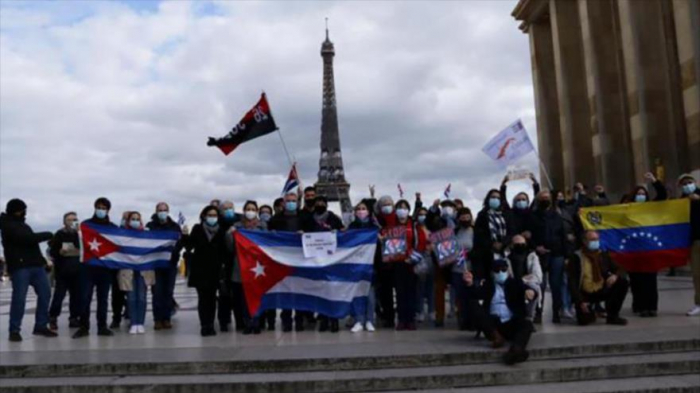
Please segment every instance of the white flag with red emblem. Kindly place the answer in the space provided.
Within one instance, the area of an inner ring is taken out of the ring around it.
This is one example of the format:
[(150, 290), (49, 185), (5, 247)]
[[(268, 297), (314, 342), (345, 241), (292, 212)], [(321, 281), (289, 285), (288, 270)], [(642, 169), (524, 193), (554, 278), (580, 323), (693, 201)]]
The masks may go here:
[(500, 132), (483, 147), (482, 151), (494, 160), (504, 165), (508, 165), (525, 155), (535, 150), (526, 130), (519, 119)]

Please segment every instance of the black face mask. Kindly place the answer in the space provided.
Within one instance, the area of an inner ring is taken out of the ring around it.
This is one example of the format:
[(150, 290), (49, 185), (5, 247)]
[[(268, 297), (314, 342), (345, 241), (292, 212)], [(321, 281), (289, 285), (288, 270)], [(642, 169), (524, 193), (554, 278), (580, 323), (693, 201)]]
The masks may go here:
[(538, 205), (540, 209), (544, 210), (548, 209), (551, 205), (551, 201), (547, 200), (542, 200), (540, 201), (539, 201)]
[(313, 207), (314, 205), (314, 199), (305, 199), (304, 202), (306, 207)]
[(528, 249), (528, 248), (526, 244), (516, 244), (512, 246), (512, 251), (514, 254), (518, 254), (521, 255), (527, 253)]
[(323, 214), (327, 211), (327, 207), (325, 206), (315, 206), (314, 208), (314, 212), (318, 214)]
[(471, 225), (471, 221), (459, 221), (459, 223), (460, 227), (465, 228), (469, 228)]

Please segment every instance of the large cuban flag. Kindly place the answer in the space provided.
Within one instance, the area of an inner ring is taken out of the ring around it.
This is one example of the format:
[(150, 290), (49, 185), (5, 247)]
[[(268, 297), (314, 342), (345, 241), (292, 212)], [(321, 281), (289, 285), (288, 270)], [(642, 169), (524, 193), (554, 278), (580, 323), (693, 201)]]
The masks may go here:
[(581, 208), (580, 217), (585, 229), (599, 231), (602, 249), (608, 251), (616, 262), (630, 272), (656, 272), (667, 267), (675, 267), (685, 265), (689, 259), (691, 242), (690, 205), (689, 198), (668, 201), (624, 204), (601, 207)]
[(354, 312), (362, 312), (366, 310), (373, 273), (373, 264), (378, 234), (377, 230), (351, 230), (337, 233), (337, 247), (335, 252), (324, 257), (304, 258), (301, 234), (286, 232), (268, 232), (241, 230), (235, 232), (235, 237), (244, 290), (249, 311), (252, 316), (268, 309), (292, 309), (316, 312), (334, 318), (342, 318)]
[(113, 269), (151, 270), (153, 269), (169, 267), (172, 254), (180, 237), (180, 233), (176, 231), (141, 231), (98, 225), (85, 222), (80, 224), (81, 261), (90, 265), (101, 266)]

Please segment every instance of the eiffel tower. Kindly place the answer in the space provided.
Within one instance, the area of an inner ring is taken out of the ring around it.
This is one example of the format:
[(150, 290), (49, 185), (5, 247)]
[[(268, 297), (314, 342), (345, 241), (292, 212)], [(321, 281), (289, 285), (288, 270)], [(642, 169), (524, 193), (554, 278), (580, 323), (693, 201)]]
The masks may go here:
[(326, 20), (326, 38), (321, 47), (321, 55), (323, 59), (323, 94), (320, 149), (321, 153), (319, 164), (318, 180), (315, 185), (317, 195), (324, 195), (329, 201), (340, 202), (341, 211), (345, 214), (352, 213), (353, 209), (349, 196), (350, 184), (346, 181), (341, 152), (334, 81), (333, 60), (335, 54), (334, 45), (329, 39), (329, 33)]

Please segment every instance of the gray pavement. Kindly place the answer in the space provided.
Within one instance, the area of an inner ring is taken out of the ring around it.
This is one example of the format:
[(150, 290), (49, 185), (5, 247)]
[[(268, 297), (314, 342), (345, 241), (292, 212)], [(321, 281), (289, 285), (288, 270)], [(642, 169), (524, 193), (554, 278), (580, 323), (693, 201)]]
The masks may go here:
[[(59, 324), (59, 337), (50, 339), (31, 335), (35, 297), (31, 294), (23, 325), (24, 342), (12, 343), (7, 340), (11, 288), (8, 282), (0, 283), (0, 365), (34, 364), (122, 362), (189, 362), (193, 361), (291, 359), (453, 353), (469, 351), (490, 351), (484, 340), (474, 340), (472, 332), (458, 332), (452, 319), (445, 329), (432, 328), (430, 322), (424, 322), (416, 332), (397, 332), (390, 330), (354, 334), (346, 330), (337, 334), (308, 331), (300, 333), (284, 333), (279, 330), (255, 336), (246, 336), (236, 333), (220, 333), (216, 337), (200, 338), (196, 307), (196, 293), (181, 282), (177, 284), (176, 297), (182, 308), (174, 318), (174, 330), (153, 332), (150, 309), (146, 321), (147, 334), (131, 336), (124, 325), (113, 337), (97, 337), (93, 328), (92, 336), (77, 340), (71, 339), (67, 323), (67, 300)], [(690, 318), (683, 315), (692, 304), (692, 284), (689, 277), (668, 277), (659, 276), (660, 310), (658, 318), (640, 318), (632, 316), (630, 310), (631, 297), (627, 299), (623, 314), (631, 323), (625, 327), (608, 326), (601, 322), (594, 326), (580, 327), (571, 322), (553, 326), (546, 314), (544, 323), (533, 337), (531, 346), (535, 348), (560, 347), (589, 344), (638, 342), (681, 339), (700, 339), (700, 318)]]

